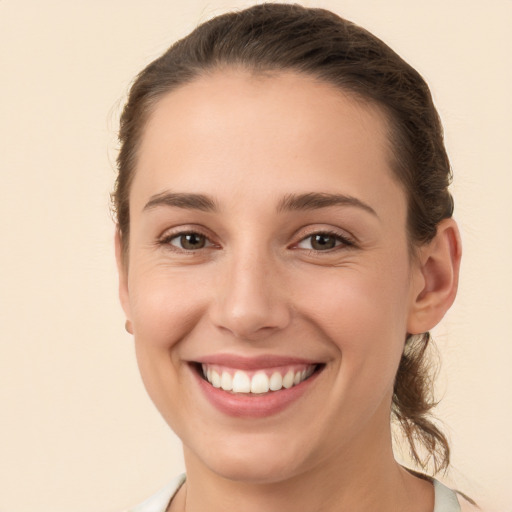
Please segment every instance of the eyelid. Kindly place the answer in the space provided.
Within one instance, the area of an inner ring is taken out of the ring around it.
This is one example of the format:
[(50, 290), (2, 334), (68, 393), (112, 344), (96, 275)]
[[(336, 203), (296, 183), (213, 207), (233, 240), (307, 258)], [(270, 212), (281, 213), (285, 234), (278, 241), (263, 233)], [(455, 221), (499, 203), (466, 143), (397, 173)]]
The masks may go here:
[[(357, 240), (351, 235), (344, 231), (331, 228), (327, 228), (323, 229), (319, 227), (317, 228), (312, 228), (306, 231), (301, 230), (297, 236), (299, 238), (298, 242), (294, 243), (292, 247), (311, 251), (317, 253), (334, 251), (340, 248), (353, 248), (357, 247)], [(333, 248), (322, 251), (298, 247), (300, 243), (316, 235), (325, 235), (334, 237), (338, 243)]]
[[(212, 240), (212, 235), (207, 232), (207, 230), (197, 225), (187, 225), (183, 226), (179, 226), (165, 230), (162, 235), (159, 236), (157, 240), (157, 245), (166, 247), (177, 252), (188, 253), (196, 253), (202, 250), (214, 248), (219, 248), (220, 246)], [(194, 249), (185, 249), (171, 243), (171, 241), (184, 235), (188, 235), (191, 234), (196, 234), (206, 238), (206, 244), (204, 247), (193, 250)]]
[[(343, 248), (355, 248), (359, 245), (357, 239), (352, 235), (343, 230), (330, 227), (323, 228), (310, 226), (299, 230), (294, 237), (298, 241), (293, 243), (289, 248), (296, 248), (317, 253), (334, 251)], [(156, 242), (158, 246), (164, 246), (177, 252), (189, 253), (196, 253), (202, 250), (214, 248), (218, 249), (221, 248), (221, 244), (215, 242), (210, 231), (199, 225), (181, 225), (173, 228), (166, 229), (158, 238)], [(299, 247), (299, 244), (316, 235), (325, 235), (334, 237), (337, 243), (333, 248), (322, 251), (313, 248), (309, 249)], [(206, 243), (205, 247), (194, 249), (185, 249), (170, 243), (173, 240), (187, 234), (197, 234), (206, 238)]]
[[(325, 233), (320, 234), (326, 236), (330, 236), (335, 239), (334, 240), (335, 244), (334, 247), (328, 248), (324, 250), (318, 252), (326, 252), (342, 245), (346, 245), (339, 237), (326, 233)], [(305, 243), (306, 241), (311, 239), (311, 241), (314, 236), (318, 235), (318, 233), (316, 234), (310, 235), (306, 237), (299, 241), (296, 245), (298, 248), (303, 249), (317, 251), (318, 249), (306, 247), (303, 247), (301, 244)]]
[[(208, 237), (207, 237), (201, 233), (193, 232), (183, 232), (178, 234), (167, 237), (167, 243), (187, 252), (197, 251), (198, 250), (213, 246), (214, 244), (210, 241)], [(182, 238), (182, 237), (187, 235), (196, 235), (204, 238), (205, 242), (205, 245), (196, 249), (185, 249), (180, 247), (176, 244), (172, 243), (174, 240), (178, 240)]]

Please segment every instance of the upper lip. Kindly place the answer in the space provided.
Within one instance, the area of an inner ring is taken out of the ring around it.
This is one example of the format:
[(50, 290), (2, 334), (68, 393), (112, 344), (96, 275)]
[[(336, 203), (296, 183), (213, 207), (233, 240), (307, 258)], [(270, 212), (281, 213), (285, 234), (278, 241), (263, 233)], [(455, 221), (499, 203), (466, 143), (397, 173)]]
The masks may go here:
[(249, 357), (232, 354), (213, 354), (194, 360), (195, 363), (216, 365), (245, 370), (252, 370), (302, 364), (309, 365), (319, 364), (319, 361), (287, 356), (273, 355), (262, 355), (254, 357)]

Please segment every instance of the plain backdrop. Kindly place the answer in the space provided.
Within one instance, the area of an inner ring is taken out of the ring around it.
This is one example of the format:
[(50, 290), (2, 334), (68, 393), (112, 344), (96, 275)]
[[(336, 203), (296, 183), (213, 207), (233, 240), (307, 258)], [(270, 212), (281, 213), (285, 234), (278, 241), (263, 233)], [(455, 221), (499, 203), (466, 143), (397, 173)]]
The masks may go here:
[[(138, 376), (131, 337), (123, 331), (124, 318), (117, 300), (117, 280), (113, 252), (113, 225), (109, 213), (109, 194), (115, 177), (116, 131), (120, 108), (131, 80), (140, 69), (200, 22), (229, 9), (250, 5), (245, 1), (169, 0), (138, 1), (130, 0), (0, 0), (0, 512), (115, 512), (139, 502), (183, 469), (180, 445), (151, 404)], [(445, 126), (446, 141), (455, 175), (454, 196), (465, 249), (458, 301), (435, 334), (443, 364), (437, 386), (441, 402), (436, 411), (452, 442), (453, 468), (446, 480), (489, 506), (487, 510), (512, 511), (512, 307), (512, 205), (511, 52), (512, 0), (430, 0), (328, 0), (302, 2), (309, 6), (327, 7), (371, 30), (417, 68), (429, 82)]]

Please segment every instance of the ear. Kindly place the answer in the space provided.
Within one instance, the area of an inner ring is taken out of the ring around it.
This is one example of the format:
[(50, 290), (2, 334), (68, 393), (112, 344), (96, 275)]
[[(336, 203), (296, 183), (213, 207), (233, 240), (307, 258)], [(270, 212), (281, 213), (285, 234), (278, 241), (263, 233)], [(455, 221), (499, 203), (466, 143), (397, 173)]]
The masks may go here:
[(115, 253), (119, 279), (119, 294), (121, 305), (125, 313), (127, 319), (126, 322), (126, 329), (129, 333), (133, 334), (131, 326), (131, 315), (128, 286), (128, 264), (126, 255), (123, 250), (122, 239), (122, 234), (117, 226), (115, 234)]
[(417, 334), (426, 332), (438, 324), (453, 303), (457, 292), (460, 262), (461, 258), (461, 241), (456, 222), (450, 218), (439, 222), (436, 235), (432, 241), (419, 249), (419, 253), (414, 271), (415, 276), (414, 280), (413, 301), (408, 320), (408, 334)]

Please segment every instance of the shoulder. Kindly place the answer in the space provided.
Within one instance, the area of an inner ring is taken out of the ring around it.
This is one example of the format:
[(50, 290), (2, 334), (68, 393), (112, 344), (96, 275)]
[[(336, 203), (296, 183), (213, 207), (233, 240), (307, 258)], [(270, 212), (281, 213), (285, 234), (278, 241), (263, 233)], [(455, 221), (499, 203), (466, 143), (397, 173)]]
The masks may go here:
[(185, 474), (181, 474), (160, 490), (140, 504), (123, 512), (166, 512), (170, 502), (179, 489), (185, 481)]

